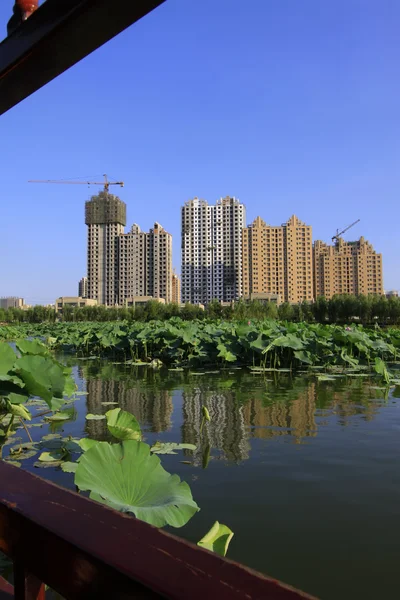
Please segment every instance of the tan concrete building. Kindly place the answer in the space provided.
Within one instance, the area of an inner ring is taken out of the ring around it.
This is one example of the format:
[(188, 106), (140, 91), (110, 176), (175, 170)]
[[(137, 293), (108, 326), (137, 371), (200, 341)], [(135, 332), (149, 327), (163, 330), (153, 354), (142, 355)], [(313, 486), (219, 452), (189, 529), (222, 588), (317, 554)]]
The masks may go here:
[(328, 299), (337, 294), (351, 294), (355, 295), (384, 294), (383, 284), (382, 255), (375, 252), (372, 245), (362, 237), (357, 241), (347, 242), (339, 237), (335, 244), (330, 245), (318, 240), (314, 243), (314, 266), (315, 298), (322, 296)]
[(172, 278), (172, 302), (175, 303), (180, 304), (181, 302), (181, 282), (179, 276), (174, 272), (173, 271)]
[(270, 226), (258, 216), (249, 227), (243, 228), (242, 237), (243, 291), (243, 296), (248, 298), (252, 296), (268, 294), (279, 297), (280, 300), (292, 303), (298, 303), (304, 300), (309, 301), (313, 299), (312, 235), (312, 228), (301, 221), (294, 214), (288, 221), (280, 226)]
[(86, 306), (95, 306), (98, 304), (97, 301), (98, 300), (79, 297), (59, 297), (55, 302), (55, 309), (57, 313), (61, 313), (65, 307), (78, 308), (82, 308)]
[(159, 223), (155, 223), (153, 228), (148, 232), (143, 232), (137, 224), (133, 225), (129, 233), (120, 235), (118, 239), (118, 260), (119, 264), (118, 277), (118, 303), (123, 306), (128, 298), (143, 296), (148, 296), (154, 299), (162, 299), (166, 302), (172, 302), (172, 237)]

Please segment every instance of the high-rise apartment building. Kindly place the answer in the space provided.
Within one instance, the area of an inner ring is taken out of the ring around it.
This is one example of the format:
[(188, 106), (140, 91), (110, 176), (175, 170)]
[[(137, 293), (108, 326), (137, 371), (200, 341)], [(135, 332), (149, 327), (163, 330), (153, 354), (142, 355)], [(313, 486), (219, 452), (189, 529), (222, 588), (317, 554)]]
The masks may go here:
[(339, 237), (334, 245), (329, 245), (319, 240), (314, 243), (314, 266), (315, 298), (322, 296), (328, 299), (337, 294), (351, 294), (355, 295), (384, 294), (383, 284), (382, 255), (377, 253), (369, 242), (362, 237), (358, 241), (348, 242)]
[(118, 299), (119, 286), (118, 237), (123, 234), (126, 223), (126, 204), (117, 197), (104, 190), (97, 195), (92, 197), (85, 205), (85, 220), (88, 230), (87, 263), (88, 291), (88, 297), (97, 300), (98, 304), (113, 305), (117, 303)]
[(182, 302), (187, 302), (205, 304), (216, 298), (221, 301), (230, 301), (238, 299), (242, 294), (242, 229), (245, 225), (245, 207), (238, 199), (230, 197), (220, 198), (215, 205), (209, 205), (206, 201), (195, 198), (185, 203), (181, 210), (181, 240), (182, 262), (181, 277), (182, 293)]
[(264, 294), (279, 295), (282, 300), (292, 303), (298, 303), (304, 300), (309, 301), (313, 299), (312, 235), (312, 228), (301, 221), (294, 214), (288, 221), (280, 226), (271, 226), (267, 224), (259, 217), (248, 227), (243, 230), (242, 262), (243, 266), (243, 296), (248, 297), (258, 294)]
[(174, 272), (173, 271), (172, 278), (172, 302), (175, 303), (181, 303), (181, 282), (179, 276)]
[(83, 277), (79, 282), (78, 287), (78, 296), (82, 298), (87, 298), (88, 296), (88, 279), (87, 277)]
[(159, 223), (155, 223), (153, 228), (148, 232), (143, 232), (137, 224), (133, 225), (129, 233), (121, 234), (118, 238), (118, 304), (124, 304), (127, 299), (139, 296), (150, 296), (154, 298), (161, 298), (168, 302), (172, 302), (172, 237)]

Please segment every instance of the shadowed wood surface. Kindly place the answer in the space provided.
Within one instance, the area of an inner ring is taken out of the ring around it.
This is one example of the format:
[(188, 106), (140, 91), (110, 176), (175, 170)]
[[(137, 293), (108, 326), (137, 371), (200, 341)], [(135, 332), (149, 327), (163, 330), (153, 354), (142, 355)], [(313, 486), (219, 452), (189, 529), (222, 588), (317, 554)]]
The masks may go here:
[[(8, 110), (79, 61), (164, 2), (166, 0), (46, 0), (33, 15), (28, 18), (15, 32), (0, 43), (0, 115)], [(1, 25), (5, 36), (7, 22)], [(62, 116), (60, 105), (60, 117)]]
[(231, 561), (220, 557), (127, 515), (122, 514), (5, 463), (0, 461), (0, 479), (3, 483), (0, 492), (0, 549), (31, 573), (67, 598), (82, 599), (105, 597), (116, 599), (134, 598), (167, 598), (179, 600), (203, 600), (208, 597), (223, 600), (247, 599), (298, 600), (312, 597)]

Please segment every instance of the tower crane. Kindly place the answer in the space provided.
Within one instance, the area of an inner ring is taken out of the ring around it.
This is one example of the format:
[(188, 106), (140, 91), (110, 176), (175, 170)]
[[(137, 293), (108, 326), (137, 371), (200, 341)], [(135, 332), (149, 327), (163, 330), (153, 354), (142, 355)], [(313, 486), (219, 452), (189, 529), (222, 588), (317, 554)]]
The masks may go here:
[(337, 229), (336, 233), (337, 234), (332, 237), (332, 241), (336, 241), (337, 244), (340, 236), (346, 232), (360, 221), (360, 219), (359, 219), (357, 220), (348, 226), (343, 230), (339, 232), (339, 229)]
[(112, 182), (108, 181), (107, 175), (104, 173), (104, 182), (84, 181), (57, 180), (29, 180), (28, 183), (40, 183), (63, 184), (74, 184), (95, 185), (104, 185), (104, 192), (108, 193), (110, 185), (118, 185), (122, 187), (124, 186), (124, 182)]

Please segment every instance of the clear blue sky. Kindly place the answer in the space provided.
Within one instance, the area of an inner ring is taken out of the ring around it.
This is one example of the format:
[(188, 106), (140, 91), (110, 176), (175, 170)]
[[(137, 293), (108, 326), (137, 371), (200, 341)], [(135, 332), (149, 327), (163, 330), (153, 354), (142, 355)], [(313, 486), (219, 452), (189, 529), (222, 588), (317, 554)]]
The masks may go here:
[[(106, 173), (127, 183), (119, 195), (128, 204), (128, 225), (137, 222), (146, 230), (157, 220), (173, 234), (174, 264), (180, 269), (180, 205), (196, 195), (213, 202), (221, 196), (234, 195), (246, 204), (248, 223), (259, 215), (272, 224), (282, 224), (293, 212), (313, 228), (313, 238), (329, 241), (335, 231), (360, 218), (347, 240), (364, 235), (383, 256), (385, 289), (399, 288), (400, 90), (400, 2), (394, 0), (169, 0), (165, 4), (0, 118), (2, 199), (0, 217), (1, 260), (0, 265), (0, 295), (20, 295), (31, 303), (53, 302), (58, 295), (76, 295), (78, 279), (86, 272), (86, 228), (84, 224), (84, 201), (97, 191), (95, 187), (28, 184), (27, 179), (63, 179)], [(10, 16), (13, 0), (1, 0), (0, 15), (3, 31)]]

